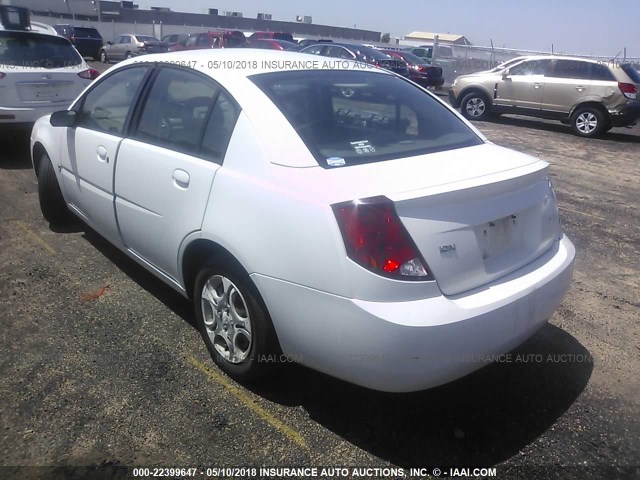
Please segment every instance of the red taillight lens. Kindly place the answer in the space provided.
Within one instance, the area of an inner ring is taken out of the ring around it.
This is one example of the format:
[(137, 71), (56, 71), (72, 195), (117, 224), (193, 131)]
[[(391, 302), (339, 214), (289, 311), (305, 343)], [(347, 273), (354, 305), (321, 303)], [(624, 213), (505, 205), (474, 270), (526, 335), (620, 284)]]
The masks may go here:
[(412, 280), (427, 280), (431, 279), (425, 263), (397, 214), (392, 202), (384, 197), (377, 197), (372, 199), (354, 202), (349, 202), (333, 205), (333, 209), (340, 228), (349, 258), (365, 268), (380, 275), (401, 279)]
[(628, 98), (637, 99), (637, 87), (633, 84), (628, 83), (618, 82), (618, 85), (622, 93)]
[(90, 68), (91, 69), (88, 69), (78, 73), (78, 74), (81, 78), (93, 80), (97, 78), (100, 74), (100, 72), (94, 69)]

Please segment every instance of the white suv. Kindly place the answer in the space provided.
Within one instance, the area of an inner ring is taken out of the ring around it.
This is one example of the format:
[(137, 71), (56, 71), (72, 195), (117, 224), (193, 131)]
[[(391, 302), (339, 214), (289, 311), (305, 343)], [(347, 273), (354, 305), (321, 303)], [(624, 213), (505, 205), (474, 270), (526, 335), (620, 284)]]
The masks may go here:
[(0, 30), (0, 125), (11, 124), (31, 124), (42, 116), (67, 107), (100, 73), (90, 68), (70, 42), (63, 37), (32, 31)]

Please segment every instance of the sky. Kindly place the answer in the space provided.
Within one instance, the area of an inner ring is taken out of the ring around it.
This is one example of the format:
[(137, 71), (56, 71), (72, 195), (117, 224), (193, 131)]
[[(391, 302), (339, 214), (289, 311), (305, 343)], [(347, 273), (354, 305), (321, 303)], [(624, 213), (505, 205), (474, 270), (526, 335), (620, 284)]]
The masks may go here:
[(151, 6), (168, 7), (175, 11), (206, 13), (208, 8), (217, 8), (221, 11), (242, 11), (245, 17), (255, 17), (259, 12), (272, 14), (274, 20), (295, 21), (296, 15), (311, 15), (315, 24), (353, 27), (390, 33), (398, 38), (413, 31), (460, 34), (466, 36), (473, 44), (488, 45), (493, 39), (493, 46), (550, 51), (552, 43), (555, 52), (614, 56), (627, 47), (627, 56), (640, 56), (640, 0), (619, 0), (612, 2), (589, 0), (438, 0), (369, 0), (365, 1), (327, 0), (316, 2), (302, 2), (298, 0), (272, 0), (268, 2), (256, 0), (191, 0), (179, 3), (174, 0), (135, 0), (143, 9)]

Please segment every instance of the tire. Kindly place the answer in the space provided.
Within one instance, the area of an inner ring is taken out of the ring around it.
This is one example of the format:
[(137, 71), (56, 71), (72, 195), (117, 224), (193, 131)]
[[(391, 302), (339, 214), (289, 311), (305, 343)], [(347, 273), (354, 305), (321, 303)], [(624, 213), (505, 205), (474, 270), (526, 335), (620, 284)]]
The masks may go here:
[(39, 203), (43, 217), (48, 221), (51, 226), (63, 226), (69, 222), (70, 214), (59, 185), (51, 160), (47, 154), (43, 154), (40, 161), (38, 176), (38, 185)]
[(581, 137), (590, 138), (596, 137), (603, 132), (607, 123), (603, 113), (598, 108), (592, 107), (585, 107), (583, 108), (578, 108), (571, 117), (570, 123), (573, 133)]
[(274, 329), (267, 311), (255, 287), (245, 272), (225, 261), (204, 267), (197, 276), (194, 289), (194, 307), (198, 328), (210, 354), (219, 368), (235, 380), (242, 382), (254, 380), (263, 377), (275, 366), (274, 356), (279, 350)]
[(484, 120), (488, 118), (490, 114), (490, 102), (484, 94), (476, 92), (471, 92), (463, 97), (460, 107), (461, 112), (464, 117), (470, 120)]
[(99, 58), (101, 63), (108, 63), (108, 59), (105, 51), (103, 50), (101, 50), (99, 54)]

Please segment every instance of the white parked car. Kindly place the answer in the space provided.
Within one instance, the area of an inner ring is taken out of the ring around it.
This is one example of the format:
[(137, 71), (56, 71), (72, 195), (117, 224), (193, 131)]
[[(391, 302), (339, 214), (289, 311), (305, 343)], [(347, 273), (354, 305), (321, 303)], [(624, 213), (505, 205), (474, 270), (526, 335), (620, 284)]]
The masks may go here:
[(90, 68), (68, 40), (55, 34), (42, 33), (37, 31), (0, 30), (0, 125), (12, 124), (31, 124), (42, 116), (67, 107), (100, 73)]
[(413, 391), (432, 387), (461, 377), (522, 343), (542, 327), (561, 302), (573, 276), (574, 246), (561, 231), (556, 200), (545, 161), (494, 145), (451, 108), (422, 88), (388, 71), (352, 64), (345, 70), (322, 68), (302, 71), (318, 58), (298, 53), (226, 49), (150, 55), (118, 64), (93, 84), (68, 109), (37, 121), (30, 139), (43, 216), (53, 224), (65, 221), (68, 209), (128, 255), (195, 303), (195, 313), (203, 339), (218, 366), (233, 377), (244, 381), (266, 372), (280, 353), (307, 366), (359, 385), (386, 391)]

